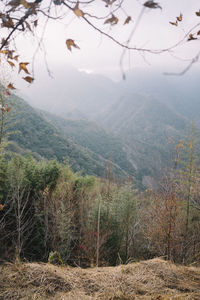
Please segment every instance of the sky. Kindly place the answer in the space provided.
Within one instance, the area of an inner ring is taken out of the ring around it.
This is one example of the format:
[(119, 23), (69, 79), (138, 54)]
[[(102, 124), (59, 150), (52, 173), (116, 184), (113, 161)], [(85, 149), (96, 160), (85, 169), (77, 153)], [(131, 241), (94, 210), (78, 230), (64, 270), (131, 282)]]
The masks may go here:
[[(42, 49), (36, 52), (38, 48), (35, 38), (30, 34), (19, 35), (16, 41), (17, 48), (23, 61), (33, 61), (34, 55), (34, 72), (35, 84), (43, 79), (48, 80), (47, 69), (49, 68), (56, 85), (56, 71), (60, 68), (67, 70), (70, 65), (82, 71), (97, 73), (102, 74), (116, 80), (121, 79), (122, 75), (120, 67), (120, 59), (123, 52), (122, 48), (92, 28), (80, 18), (76, 17), (73, 12), (69, 12), (63, 20), (56, 21), (52, 20), (48, 22), (42, 42)], [(119, 24), (112, 26), (104, 24), (104, 20), (100, 21), (100, 28), (114, 37), (121, 42), (126, 43), (131, 31), (136, 27), (135, 32), (130, 42), (130, 46), (143, 47), (151, 49), (161, 49), (173, 46), (183, 38), (186, 32), (196, 25), (200, 20), (194, 13), (200, 9), (199, 0), (174, 0), (172, 1), (160, 0), (159, 3), (162, 9), (146, 9), (138, 23), (138, 18), (141, 12), (143, 1), (133, 0), (125, 0), (123, 6), (127, 14), (131, 16), (133, 21), (126, 25), (123, 25), (126, 16), (123, 11), (117, 12), (115, 14), (119, 19)], [(126, 51), (124, 57), (122, 66), (125, 70), (141, 68), (144, 69), (156, 69), (163, 72), (179, 72), (183, 70), (188, 63), (188, 59), (194, 57), (200, 48), (200, 41), (195, 40), (183, 44), (173, 49), (170, 53), (155, 54), (131, 51)], [(93, 8), (92, 4), (82, 8), (84, 12), (91, 12), (105, 15), (107, 9), (104, 2), (100, 0), (95, 0)], [(29, 93), (28, 88), (29, 84), (14, 77), (20, 90), (25, 93)], [(73, 39), (80, 49), (74, 49), (70, 52), (67, 48), (65, 42), (69, 38)], [(40, 17), (37, 32), (38, 40), (44, 29), (44, 18)], [(175, 22), (176, 17), (183, 13), (183, 21), (177, 26), (170, 25), (169, 21)], [(61, 12), (63, 15), (63, 7)]]

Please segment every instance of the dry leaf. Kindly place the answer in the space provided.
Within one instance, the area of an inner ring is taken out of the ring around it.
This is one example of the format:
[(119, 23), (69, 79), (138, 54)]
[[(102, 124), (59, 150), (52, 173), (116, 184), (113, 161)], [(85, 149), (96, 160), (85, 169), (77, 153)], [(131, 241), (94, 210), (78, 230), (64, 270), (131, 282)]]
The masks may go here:
[(7, 107), (6, 110), (6, 112), (9, 112), (11, 109), (11, 107)]
[(125, 24), (129, 24), (130, 20), (131, 22), (131, 18), (132, 17), (128, 16), (125, 21), (124, 24), (125, 26)]
[(29, 71), (28, 71), (26, 66), (30, 63), (27, 62), (23, 62), (19, 63), (19, 70), (18, 72), (19, 74), (22, 69), (25, 73), (30, 74)]
[(182, 19), (183, 16), (180, 12), (180, 16), (179, 16), (175, 19), (177, 19), (177, 21), (181, 22), (183, 18)]
[(18, 59), (19, 55), (17, 55), (12, 58), (16, 61), (18, 61)]
[(12, 61), (8, 61), (7, 59), (7, 61), (12, 68), (16, 66), (15, 65)]
[(4, 208), (4, 205), (0, 204), (0, 210), (1, 212)]
[(79, 17), (83, 17), (84, 15), (83, 11), (79, 9), (79, 2), (77, 2), (73, 10), (76, 16)]
[(30, 3), (25, 0), (20, 0), (20, 4), (22, 5), (27, 9), (32, 7), (34, 3)]
[(9, 59), (13, 59), (13, 56), (14, 50), (8, 50), (7, 56)]
[(2, 44), (4, 44), (4, 46), (8, 46), (9, 44), (9, 42), (4, 39), (6, 38), (2, 38), (1, 43)]
[(200, 29), (197, 33), (197, 35), (200, 35)]
[(31, 31), (32, 31), (30, 25), (27, 21), (25, 21), (26, 27)]
[(196, 11), (196, 15), (199, 16), (200, 16), (200, 9), (197, 13)]
[(67, 47), (71, 52), (72, 48), (73, 47), (79, 49), (80, 49), (78, 45), (75, 44), (74, 40), (70, 39), (67, 39), (66, 42)]
[(162, 9), (160, 5), (156, 2), (152, 1), (154, 0), (148, 0), (150, 1), (146, 1), (143, 5), (146, 7), (153, 9), (157, 9), (158, 8)]
[(108, 19), (103, 23), (106, 24), (110, 23), (112, 25), (116, 25), (117, 24), (119, 20), (116, 16), (112, 15), (112, 17)]
[(24, 80), (30, 83), (32, 83), (34, 80), (35, 79), (29, 76), (25, 76), (27, 77), (23, 77)]
[(37, 27), (38, 23), (38, 20), (35, 20), (33, 24), (34, 24), (34, 27)]
[(13, 85), (12, 83), (9, 83), (7, 87), (8, 89), (15, 90), (16, 89)]
[(9, 17), (3, 17), (2, 20), (2, 27), (13, 28), (14, 26), (13, 20)]
[(106, 3), (106, 7), (108, 7), (108, 6), (113, 4), (116, 0), (101, 0), (104, 1)]
[(193, 34), (190, 34), (188, 40), (189, 41), (193, 40), (197, 40), (198, 39), (194, 37)]
[(169, 22), (171, 25), (178, 26), (178, 22), (177, 21), (175, 22)]
[(6, 5), (8, 5), (14, 7), (16, 7), (20, 5), (20, 3), (21, 5), (20, 0), (13, 0), (11, 1)]
[(4, 54), (8, 54), (8, 50), (1, 50), (0, 53)]

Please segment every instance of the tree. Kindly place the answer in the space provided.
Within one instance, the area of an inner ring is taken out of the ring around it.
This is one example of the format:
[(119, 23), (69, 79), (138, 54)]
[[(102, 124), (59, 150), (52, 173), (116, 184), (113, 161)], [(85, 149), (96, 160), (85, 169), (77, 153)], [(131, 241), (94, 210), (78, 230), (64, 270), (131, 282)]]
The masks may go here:
[[(197, 20), (200, 16), (200, 10), (194, 11), (193, 17), (195, 25), (190, 27), (188, 31), (174, 45), (170, 45), (170, 40), (168, 47), (161, 49), (156, 49), (140, 46), (131, 45), (131, 43), (140, 23), (144, 17), (146, 11), (162, 10), (162, 5), (153, 0), (145, 1), (140, 4), (135, 0), (134, 2), (127, 0), (103, 0), (99, 2), (92, 0), (75, 1), (67, 0), (53, 0), (55, 1), (36, 0), (29, 2), (25, 0), (10, 0), (12, 1), (2, 0), (0, 6), (1, 36), (3, 37), (0, 46), (0, 52), (13, 70), (18, 64), (18, 73), (23, 72), (26, 76), (22, 78), (29, 83), (32, 83), (34, 79), (28, 68), (29, 63), (20, 58), (20, 62), (18, 62), (20, 54), (15, 46), (15, 42), (20, 34), (27, 36), (30, 32), (35, 36), (38, 41), (38, 50), (42, 43), (46, 28), (49, 21), (61, 21), (72, 16), (71, 14), (78, 18), (98, 33), (104, 36), (123, 49), (120, 61), (121, 69), (124, 76), (123, 64), (125, 55), (127, 50), (139, 52), (143, 57), (146, 53), (159, 54), (171, 51), (184, 43), (193, 41), (199, 39), (200, 31), (200, 25)], [(116, 37), (114, 33), (111, 29), (121, 24), (128, 27), (126, 40), (124, 42), (124, 36)], [(174, 13), (176, 17), (172, 17), (172, 20), (169, 20), (170, 26), (178, 27), (181, 22), (184, 21), (184, 14), (177, 14), (174, 7)], [(79, 49), (77, 42), (69, 36), (66, 40), (66, 48), (70, 51), (75, 48)], [(200, 52), (198, 52), (189, 62), (188, 66), (183, 72), (187, 71), (199, 58)], [(131, 14), (133, 4), (138, 11), (138, 17), (134, 21)], [(39, 38), (37, 38), (37, 29), (39, 23), (42, 27)], [(7, 86), (11, 89), (15, 89), (11, 83)]]
[(30, 187), (26, 178), (24, 170), (21, 166), (22, 161), (16, 158), (10, 163), (8, 171), (9, 175), (8, 179), (10, 188), (9, 191), (8, 200), (9, 204), (13, 211), (15, 222), (15, 229), (14, 233), (16, 244), (15, 243), (16, 251), (16, 258), (20, 260), (22, 252), (24, 249), (24, 247), (32, 233), (33, 227), (33, 220), (34, 218), (32, 212), (33, 204), (30, 200)]

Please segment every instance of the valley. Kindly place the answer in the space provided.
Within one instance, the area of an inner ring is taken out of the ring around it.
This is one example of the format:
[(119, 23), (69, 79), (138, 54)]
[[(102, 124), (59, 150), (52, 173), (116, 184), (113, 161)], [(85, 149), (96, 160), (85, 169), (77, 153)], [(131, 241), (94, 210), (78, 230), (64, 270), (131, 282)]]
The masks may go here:
[[(145, 73), (138, 72), (136, 77), (133, 70), (128, 76), (126, 82), (115, 82), (100, 75), (88, 74), (76, 70), (70, 67), (66, 74), (70, 77), (65, 76), (67, 83), (63, 85), (64, 72), (60, 72), (58, 78), (52, 86), (43, 88), (40, 94), (37, 85), (30, 89), (30, 94), (34, 95), (34, 98), (27, 97), (28, 101), (33, 107), (28, 107), (28, 104), (21, 104), (24, 110), (29, 109), (29, 118), (25, 111), (18, 124), (22, 131), (30, 127), (36, 135), (40, 134), (37, 126), (41, 121), (40, 128), (43, 128), (44, 139), (41, 137), (33, 138), (37, 146), (25, 144), (29, 134), (24, 132), (19, 136), (12, 135), (12, 139), (23, 145), (23, 149), (28, 149), (37, 155), (47, 158), (57, 157), (60, 161), (64, 158), (68, 159), (73, 171), (80, 171), (85, 174), (107, 177), (108, 160), (112, 164), (112, 178), (121, 179), (131, 177), (141, 187), (145, 187), (145, 178), (151, 181), (156, 180), (161, 176), (161, 171), (165, 171), (173, 165), (172, 153), (175, 145), (179, 140), (187, 138), (191, 129), (192, 121), (198, 128), (200, 120), (197, 112), (200, 108), (198, 99), (199, 87), (193, 77), (188, 80), (188, 76), (180, 78), (174, 78), (153, 72)], [(186, 90), (182, 82), (188, 82), (189, 86)], [(43, 145), (39, 145), (43, 140), (48, 149)], [(78, 83), (78, 90), (74, 85)]]

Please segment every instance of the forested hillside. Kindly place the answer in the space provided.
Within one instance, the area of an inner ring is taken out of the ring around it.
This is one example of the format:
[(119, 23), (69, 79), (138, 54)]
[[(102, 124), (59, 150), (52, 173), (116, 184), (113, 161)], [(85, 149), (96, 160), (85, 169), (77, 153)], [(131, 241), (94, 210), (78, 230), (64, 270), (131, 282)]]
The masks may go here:
[(133, 158), (131, 154), (132, 153), (131, 149), (124, 140), (110, 131), (109, 133), (104, 129), (97, 124), (97, 123), (81, 119), (79, 120), (65, 119), (55, 115), (44, 112), (40, 112), (42, 116), (52, 124), (61, 132), (63, 136), (70, 138), (73, 142), (103, 157), (104, 159), (109, 160), (115, 164), (121, 167), (122, 170), (126, 171), (127, 175), (136, 176), (136, 169), (135, 164)]
[[(103, 130), (101, 140), (105, 147), (101, 152), (96, 150), (93, 142), (93, 147), (88, 146), (77, 139), (77, 140), (69, 133), (52, 124), (45, 118), (43, 113), (38, 112), (19, 97), (14, 96), (8, 101), (12, 102), (12, 109), (8, 116), (7, 125), (8, 138), (11, 143), (8, 149), (21, 154), (30, 153), (37, 158), (44, 158), (49, 159), (56, 158), (60, 161), (67, 160), (74, 171), (79, 171), (85, 174), (101, 176), (106, 176), (107, 173), (108, 161), (111, 160), (111, 167), (113, 172), (117, 178), (124, 178), (133, 173), (133, 169), (128, 165), (128, 161), (126, 157), (126, 153), (123, 149), (123, 144), (114, 139), (114, 145), (113, 146), (112, 138), (110, 139)], [(118, 157), (122, 156), (121, 161), (122, 159), (121, 165), (116, 159), (112, 161), (112, 152), (118, 153)], [(84, 138), (88, 137), (87, 136), (86, 132)], [(76, 127), (79, 126), (77, 122)], [(105, 138), (106, 142), (102, 140)]]
[(180, 139), (185, 138), (191, 126), (189, 120), (185, 117), (176, 113), (176, 112), (164, 103), (149, 96), (131, 93), (129, 94), (125, 94), (118, 102), (113, 105), (107, 113), (101, 118), (100, 123), (106, 128), (118, 135), (129, 147), (132, 151), (132, 156), (138, 171), (138, 177), (142, 178), (143, 176), (148, 175), (154, 176), (159, 175), (161, 169), (164, 170), (170, 161), (170, 156), (173, 149), (173, 142), (176, 142)]

